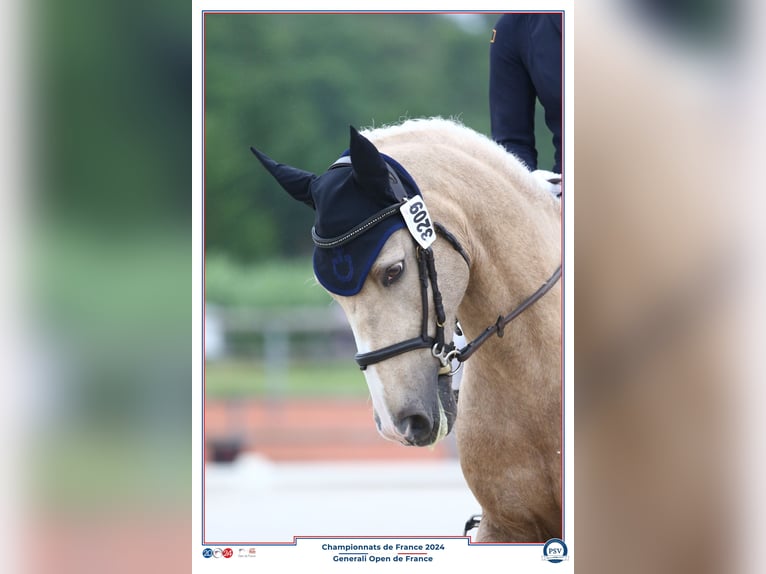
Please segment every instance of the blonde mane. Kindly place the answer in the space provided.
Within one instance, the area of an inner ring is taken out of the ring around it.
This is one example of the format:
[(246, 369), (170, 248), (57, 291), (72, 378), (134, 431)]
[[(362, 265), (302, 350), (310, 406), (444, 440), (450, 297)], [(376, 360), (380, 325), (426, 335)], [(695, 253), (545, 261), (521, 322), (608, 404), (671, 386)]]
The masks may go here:
[(394, 146), (398, 144), (428, 144), (437, 149), (444, 146), (459, 150), (490, 168), (503, 174), (506, 181), (524, 191), (532, 201), (541, 203), (558, 210), (558, 203), (519, 159), (506, 151), (503, 147), (484, 135), (466, 126), (457, 120), (438, 117), (409, 119), (397, 124), (385, 125), (375, 128), (366, 128), (361, 132), (379, 147)]

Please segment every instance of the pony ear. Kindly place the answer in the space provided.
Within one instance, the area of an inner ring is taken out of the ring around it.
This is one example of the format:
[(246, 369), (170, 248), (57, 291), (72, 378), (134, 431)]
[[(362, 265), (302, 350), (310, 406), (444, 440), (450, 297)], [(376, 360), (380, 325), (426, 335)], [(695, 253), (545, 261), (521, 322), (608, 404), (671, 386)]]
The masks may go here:
[(313, 209), (316, 209), (314, 201), (311, 194), (311, 185), (317, 176), (315, 174), (282, 164), (276, 162), (261, 152), (252, 147), (250, 149), (263, 165), (284, 189), (294, 198), (304, 203)]
[(387, 187), (388, 177), (388, 173), (385, 162), (376, 147), (367, 139), (363, 136), (352, 126), (350, 126), (350, 140), (349, 153), (353, 170), (353, 178), (364, 188), (380, 189), (385, 190)]

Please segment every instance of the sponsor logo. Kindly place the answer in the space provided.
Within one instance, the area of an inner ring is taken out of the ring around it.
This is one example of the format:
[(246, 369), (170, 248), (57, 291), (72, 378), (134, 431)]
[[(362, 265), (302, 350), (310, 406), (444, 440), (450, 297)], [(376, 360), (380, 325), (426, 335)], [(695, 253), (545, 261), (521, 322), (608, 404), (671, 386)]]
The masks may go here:
[(543, 548), (543, 554), (542, 559), (552, 563), (558, 563), (569, 559), (567, 547), (563, 540), (556, 538), (552, 538), (546, 542)]
[(241, 558), (255, 557), (256, 555), (256, 548), (239, 548), (238, 551), (238, 557)]
[(204, 558), (231, 558), (235, 552), (230, 548), (223, 548), (225, 549), (217, 548), (203, 548), (202, 554)]

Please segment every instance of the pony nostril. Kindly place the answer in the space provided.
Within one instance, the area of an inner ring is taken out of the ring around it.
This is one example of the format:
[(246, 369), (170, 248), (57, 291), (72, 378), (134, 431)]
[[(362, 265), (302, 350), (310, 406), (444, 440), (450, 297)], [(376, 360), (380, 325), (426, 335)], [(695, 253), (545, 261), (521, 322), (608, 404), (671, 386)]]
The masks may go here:
[(432, 427), (431, 420), (423, 414), (415, 414), (401, 418), (396, 424), (396, 427), (411, 444), (424, 444), (430, 436), (432, 431)]

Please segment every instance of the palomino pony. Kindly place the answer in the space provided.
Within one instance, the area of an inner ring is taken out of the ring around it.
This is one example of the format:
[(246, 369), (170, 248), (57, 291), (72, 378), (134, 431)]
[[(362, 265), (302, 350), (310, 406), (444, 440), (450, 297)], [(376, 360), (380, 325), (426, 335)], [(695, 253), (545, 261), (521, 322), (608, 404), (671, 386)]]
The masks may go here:
[[(542, 542), (562, 535), (561, 488), (561, 406), (560, 205), (516, 159), (486, 137), (449, 120), (413, 120), (360, 134), (351, 127), (350, 149), (321, 176), (277, 163), (253, 148), (255, 154), (286, 191), (315, 210), (314, 241), (314, 269), (316, 277), (344, 309), (359, 349), (356, 358), (364, 373), (370, 391), (377, 428), (384, 438), (407, 445), (431, 446), (455, 428), (462, 471), (483, 512), (476, 539), (481, 542)], [(452, 360), (466, 361), (458, 401), (451, 391)], [(452, 341), (457, 319), (470, 344), (459, 350)]]

